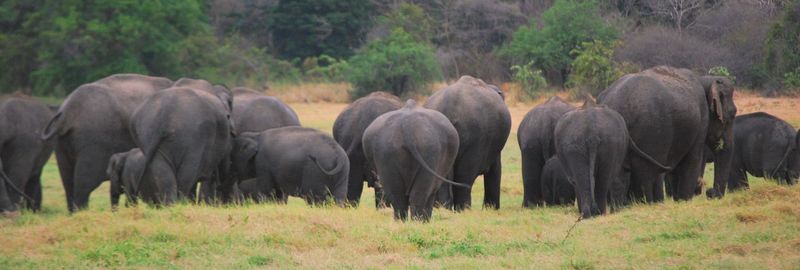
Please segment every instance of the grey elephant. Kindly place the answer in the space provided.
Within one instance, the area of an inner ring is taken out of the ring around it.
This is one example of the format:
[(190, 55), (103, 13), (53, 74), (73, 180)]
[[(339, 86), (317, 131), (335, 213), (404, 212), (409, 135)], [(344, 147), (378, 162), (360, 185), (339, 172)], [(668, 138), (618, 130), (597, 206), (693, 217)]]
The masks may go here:
[(134, 110), (150, 96), (160, 90), (170, 87), (173, 83), (170, 79), (133, 74), (117, 74), (80, 86), (67, 97), (56, 114), (51, 119), (46, 128), (42, 138), (53, 142), (61, 178), (66, 196), (67, 207), (72, 212), (87, 207), (90, 195), (107, 177), (105, 170), (111, 155), (129, 150), (136, 147), (129, 129), (130, 117)]
[(53, 151), (51, 144), (40, 139), (41, 134), (48, 122), (54, 114), (47, 105), (30, 97), (22, 95), (0, 98), (0, 211), (5, 215), (15, 215), (20, 206), (24, 206), (34, 211), (38, 211), (41, 207), (42, 197), (41, 174), (44, 166)]
[[(169, 205), (177, 199), (177, 187), (175, 181), (170, 181), (169, 176), (171, 173), (168, 164), (162, 163), (154, 163), (147, 167), (147, 172), (144, 172), (146, 159), (140, 148), (135, 148), (127, 152), (118, 153), (111, 156), (106, 171), (109, 177), (111, 184), (111, 201), (112, 209), (117, 209), (120, 196), (123, 192), (126, 196), (127, 204), (135, 204), (140, 197), (146, 202), (155, 205)], [(138, 185), (141, 180), (143, 185)]]
[[(698, 76), (690, 70), (659, 66), (637, 73), (625, 75), (600, 94), (598, 98), (599, 102), (620, 113), (626, 121), (626, 125), (632, 139), (645, 153), (660, 163), (674, 169), (667, 172), (673, 183), (671, 193), (675, 200), (687, 200), (692, 198), (698, 183), (704, 158), (704, 150), (707, 146), (714, 150), (715, 162), (714, 187), (707, 192), (708, 197), (719, 197), (724, 194), (730, 173), (734, 147), (733, 120), (737, 110), (733, 100), (734, 88), (732, 82), (725, 77), (711, 76)], [(630, 191), (633, 198), (650, 202), (664, 201), (663, 169), (658, 168), (642, 158), (631, 157), (626, 167), (630, 168)]]
[(256, 189), (243, 189), (243, 191), (256, 190), (256, 192), (244, 192), (246, 197), (259, 201), (275, 201), (285, 203), (289, 195), (304, 198), (309, 205), (323, 204), (331, 200), (340, 205), (345, 203), (346, 198), (349, 163), (346, 153), (330, 136), (314, 129), (299, 127), (282, 127), (266, 130), (258, 133), (248, 132), (240, 134), (232, 141), (234, 146), (231, 152), (232, 172), (234, 179), (243, 179), (256, 178)]
[(384, 195), (380, 186), (377, 182), (373, 173), (374, 169), (367, 166), (362, 145), (362, 140), (363, 134), (367, 127), (379, 116), (391, 111), (401, 108), (403, 104), (399, 98), (388, 93), (382, 92), (374, 92), (369, 95), (358, 99), (343, 110), (336, 119), (333, 126), (333, 137), (342, 147), (346, 152), (350, 161), (350, 168), (348, 186), (348, 203), (358, 205), (363, 188), (363, 183), (367, 182), (368, 186), (374, 188), (375, 192), (375, 201), (376, 207), (381, 207), (385, 205), (385, 200)]
[(544, 202), (548, 205), (573, 205), (576, 199), (575, 190), (572, 184), (569, 180), (559, 160), (555, 155), (554, 157), (549, 158), (541, 170), (540, 183), (541, 181), (541, 192)]
[(449, 174), (455, 160), (459, 147), (457, 131), (445, 116), (437, 111), (419, 107), (414, 100), (408, 100), (405, 106), (401, 109), (384, 114), (373, 121), (365, 131), (363, 137), (364, 154), (368, 164), (373, 165), (394, 211), (394, 218), (406, 221), (410, 209), (412, 219), (424, 221), (428, 221), (431, 217), (436, 192), (444, 181), (453, 184), (458, 188), (469, 189), (467, 185), (452, 182), (443, 176)]
[(555, 155), (554, 137), (553, 133), (557, 121), (566, 113), (576, 108), (567, 103), (557, 96), (553, 96), (546, 102), (535, 107), (525, 115), (519, 126), (517, 134), (522, 160), (523, 196), (523, 207), (541, 206), (548, 196), (541, 191), (544, 184), (541, 179), (543, 167), (548, 160)]
[[(454, 163), (451, 174), (455, 182), (472, 186), (478, 175), (484, 175), (484, 207), (499, 209), (500, 205), (501, 165), (501, 152), (508, 138), (511, 127), (511, 121), (510, 114), (504, 100), (504, 95), (500, 89), (479, 79), (468, 76), (463, 76), (455, 83), (433, 94), (425, 103), (424, 107), (439, 111), (447, 117), (458, 132), (459, 140), (459, 152)], [(451, 206), (456, 212), (471, 207), (471, 189), (452, 188), (447, 183), (440, 191), (441, 200), (445, 206)]]
[[(233, 94), (233, 109), (232, 116), (236, 134), (247, 132), (258, 132), (274, 128), (290, 126), (300, 126), (299, 118), (294, 110), (285, 103), (274, 97), (268, 96), (254, 90), (243, 87), (238, 87), (231, 90)], [(242, 192), (251, 193), (256, 192), (257, 185), (255, 179), (245, 179), (235, 185), (233, 192), (240, 200)], [(216, 192), (217, 187), (209, 187), (212, 183), (202, 183), (204, 196), (205, 201), (212, 201), (214, 197), (219, 197), (212, 194)]]
[(600, 106), (587, 102), (581, 107), (565, 114), (558, 122), (554, 131), (557, 157), (569, 180), (574, 187), (577, 198), (579, 211), (584, 219), (605, 213), (612, 183), (621, 175), (623, 163), (626, 157), (628, 145), (628, 136), (625, 121), (620, 114), (604, 106)]
[(749, 187), (747, 173), (757, 177), (772, 179), (784, 184), (794, 184), (800, 175), (800, 131), (796, 130), (787, 122), (767, 113), (758, 112), (737, 116), (734, 121), (734, 136), (736, 142), (730, 180), (728, 186), (728, 190), (735, 190)]
[[(131, 115), (130, 129), (134, 140), (145, 156), (145, 167), (137, 184), (141, 185), (156, 184), (147, 182), (154, 179), (143, 177), (150, 167), (168, 166), (170, 170), (165, 174), (158, 177), (167, 177), (169, 182), (175, 182), (177, 194), (173, 194), (179, 199), (185, 198), (194, 201), (197, 183), (205, 181), (218, 183), (227, 178), (231, 140), (234, 130), (233, 122), (231, 120), (232, 94), (226, 87), (213, 85), (203, 80), (181, 79), (175, 83), (176, 86), (159, 91), (151, 96)], [(233, 195), (230, 186), (224, 186), (230, 189), (221, 190), (220, 194)], [(173, 202), (167, 199), (166, 203)]]

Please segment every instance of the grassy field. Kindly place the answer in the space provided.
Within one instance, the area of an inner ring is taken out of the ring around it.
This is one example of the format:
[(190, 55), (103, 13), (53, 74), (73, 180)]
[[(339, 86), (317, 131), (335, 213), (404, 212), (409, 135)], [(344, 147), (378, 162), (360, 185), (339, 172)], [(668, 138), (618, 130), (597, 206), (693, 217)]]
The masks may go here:
[[(800, 186), (785, 187), (751, 177), (752, 190), (727, 195), (723, 200), (708, 200), (700, 196), (689, 202), (670, 202), (654, 205), (635, 205), (618, 213), (579, 222), (566, 238), (578, 215), (574, 207), (527, 210), (520, 208), (522, 193), (519, 153), (515, 131), (522, 116), (534, 105), (518, 103), (511, 107), (514, 128), (503, 154), (502, 208), (498, 211), (481, 209), (482, 181), (476, 181), (473, 209), (459, 214), (437, 209), (429, 224), (394, 222), (390, 210), (377, 210), (367, 202), (357, 209), (311, 208), (295, 197), (286, 205), (252, 205), (221, 207), (181, 204), (165, 209), (154, 209), (144, 206), (110, 211), (107, 183), (93, 194), (90, 210), (68, 216), (55, 161), (48, 162), (44, 175), (44, 210), (40, 213), (24, 213), (16, 219), (0, 219), (0, 269), (107, 268), (235, 268), (410, 268), (485, 269), (508, 268), (559, 269), (709, 269), (799, 269), (800, 258)], [(797, 126), (800, 118), (796, 111), (798, 99), (766, 99), (740, 94), (737, 98), (741, 113), (763, 110), (779, 115)], [(333, 121), (346, 104), (314, 103), (292, 103), (304, 125), (330, 132)], [(374, 196), (369, 189), (362, 200), (369, 202)]]

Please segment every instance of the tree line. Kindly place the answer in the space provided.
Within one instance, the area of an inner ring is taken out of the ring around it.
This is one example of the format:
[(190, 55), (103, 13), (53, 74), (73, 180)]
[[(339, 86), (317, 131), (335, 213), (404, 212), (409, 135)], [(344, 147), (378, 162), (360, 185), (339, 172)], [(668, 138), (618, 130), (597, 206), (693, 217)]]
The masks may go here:
[(425, 87), (433, 81), (471, 75), (493, 82), (515, 81), (530, 95), (547, 86), (571, 88), (577, 94), (600, 91), (622, 74), (664, 64), (732, 77), (741, 86), (757, 89), (767, 94), (780, 94), (800, 87), (800, 0), (361, 0), (152, 0), (130, 1), (106, 0), (7, 0), (0, 3), (0, 63), (5, 69), (0, 75), (0, 92), (20, 91), (38, 95), (64, 96), (81, 84), (116, 73), (137, 73), (171, 77), (198, 77), (225, 84), (264, 88), (273, 83), (295, 83), (303, 81), (347, 81), (353, 85), (355, 97), (377, 90), (390, 91), (399, 95)]

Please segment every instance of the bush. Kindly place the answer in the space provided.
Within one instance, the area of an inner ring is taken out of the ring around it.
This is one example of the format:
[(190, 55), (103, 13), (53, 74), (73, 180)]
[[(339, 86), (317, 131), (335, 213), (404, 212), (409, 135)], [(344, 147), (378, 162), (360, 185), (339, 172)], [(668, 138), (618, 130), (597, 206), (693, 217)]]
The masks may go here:
[(533, 60), (533, 65), (546, 71), (560, 73), (559, 83), (563, 83), (569, 73), (569, 68), (576, 55), (572, 53), (574, 49), (578, 48), (582, 42), (590, 42), (596, 40), (608, 42), (617, 38), (617, 31), (602, 19), (597, 1), (557, 0), (552, 7), (542, 14), (544, 25), (541, 29), (536, 25), (536, 20), (532, 20), (531, 26), (522, 27), (515, 32), (512, 40), (509, 44), (498, 51), (500, 55), (518, 63), (527, 63)]
[(417, 90), (436, 80), (441, 78), (441, 73), (435, 59), (433, 49), (426, 45), (415, 41), (413, 37), (399, 28), (394, 30), (390, 36), (384, 39), (379, 39), (371, 42), (349, 60), (346, 78), (355, 87), (351, 93), (353, 100), (375, 91), (388, 91), (398, 96), (402, 96)]
[(345, 81), (344, 75), (348, 66), (348, 62), (345, 60), (340, 60), (324, 54), (317, 57), (313, 57), (307, 58), (303, 65), (304, 76), (308, 79), (319, 81), (336, 82)]
[(783, 82), (785, 86), (792, 88), (800, 89), (800, 67), (799, 67), (794, 70), (795, 71), (785, 73)]
[(800, 35), (800, 1), (794, 1), (785, 7), (785, 11), (781, 19), (774, 24), (765, 43), (766, 51), (766, 56), (764, 60), (764, 64), (767, 71), (773, 79), (782, 81), (785, 86), (797, 85), (795, 80), (798, 76), (800, 68)]
[(572, 91), (572, 98), (578, 99), (587, 93), (596, 96), (616, 80), (625, 74), (612, 59), (617, 43), (613, 44), (601, 41), (583, 42), (580, 48), (573, 50), (573, 54), (578, 55), (571, 64), (572, 72), (568, 84), (571, 88), (577, 88), (577, 91)]
[(714, 76), (721, 76), (726, 77), (733, 81), (735, 81), (735, 76), (732, 76), (730, 72), (727, 67), (721, 66), (716, 66), (709, 69), (708, 74)]
[(525, 65), (515, 65), (510, 68), (512, 74), (512, 78), (514, 82), (518, 84), (525, 94), (525, 98), (533, 99), (536, 98), (538, 91), (543, 88), (546, 87), (547, 83), (546, 79), (542, 75), (541, 70), (536, 69), (532, 67), (532, 63)]

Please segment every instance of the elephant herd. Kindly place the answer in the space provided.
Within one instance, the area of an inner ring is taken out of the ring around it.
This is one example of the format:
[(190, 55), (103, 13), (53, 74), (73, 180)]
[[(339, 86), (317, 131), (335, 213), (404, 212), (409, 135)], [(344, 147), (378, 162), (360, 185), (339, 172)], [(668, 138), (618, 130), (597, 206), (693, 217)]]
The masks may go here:
[[(0, 210), (5, 215), (15, 215), (19, 207), (39, 210), (42, 198), (41, 171), (54, 150), (70, 212), (88, 207), (89, 196), (103, 181), (110, 180), (111, 207), (116, 208), (123, 193), (128, 205), (141, 200), (161, 207), (182, 200), (229, 203), (245, 199), (286, 203), (288, 195), (302, 198), (309, 204), (358, 205), (364, 184), (375, 189), (376, 207), (392, 206), (396, 219), (429, 220), (435, 205), (458, 211), (470, 208), (472, 186), (478, 175), (484, 175), (484, 208), (500, 208), (501, 152), (511, 131), (511, 117), (500, 88), (467, 75), (429, 97), (422, 105), (380, 91), (354, 101), (335, 119), (332, 136), (300, 125), (296, 112), (281, 101), (246, 88), (230, 89), (201, 80), (183, 78), (178, 80), (132, 74), (116, 74), (79, 87), (54, 109), (23, 95), (0, 98)], [(714, 184), (706, 193), (711, 199), (723, 196), (726, 190), (747, 188), (747, 173), (792, 185), (800, 174), (800, 135), (789, 123), (763, 112), (736, 116), (733, 83), (725, 77), (699, 76), (689, 70), (660, 66), (621, 77), (597, 97), (576, 108), (555, 96), (527, 113), (517, 131), (522, 157), (523, 207), (575, 204), (583, 218), (600, 215), (634, 201), (661, 202), (666, 196), (685, 201), (702, 192), (702, 174), (707, 162), (714, 162)]]

